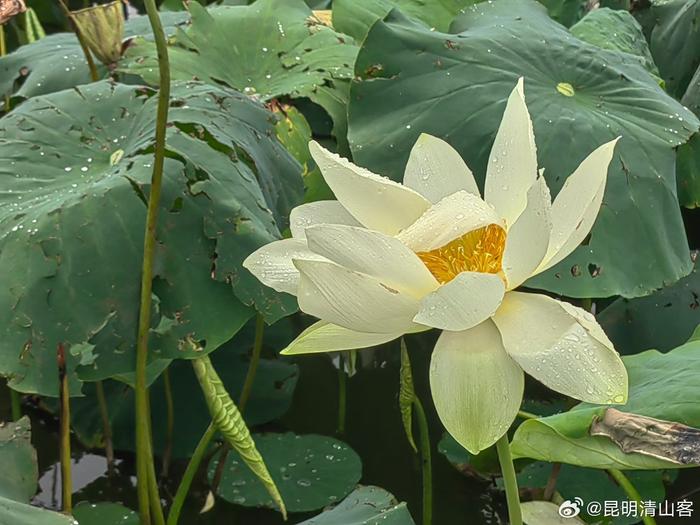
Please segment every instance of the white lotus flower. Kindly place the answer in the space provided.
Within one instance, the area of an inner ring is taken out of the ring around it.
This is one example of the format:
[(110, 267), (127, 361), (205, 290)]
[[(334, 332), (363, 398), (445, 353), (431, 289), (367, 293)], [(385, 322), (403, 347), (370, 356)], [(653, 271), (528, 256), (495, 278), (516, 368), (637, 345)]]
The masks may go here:
[(408, 333), (435, 328), (444, 330), (435, 347), (430, 368), (430, 383), (435, 407), (448, 432), (473, 454), (495, 443), (513, 423), (523, 398), (524, 371), (551, 388), (576, 399), (596, 403), (621, 403), (627, 400), (627, 374), (621, 359), (590, 312), (543, 295), (513, 291), (527, 279), (555, 265), (575, 249), (588, 234), (599, 211), (616, 140), (604, 144), (586, 157), (552, 202), (546, 182), (538, 171), (534, 135), (520, 80), (510, 96), (489, 159), (483, 200), (473, 176), (457, 152), (442, 140), (423, 133), (411, 151), (402, 185), (355, 165), (312, 142), (309, 149), (338, 201), (323, 201), (300, 205), (291, 212), (291, 238), (267, 244), (248, 257), (243, 265), (268, 286), (297, 296), (301, 311), (322, 319), (306, 330), (282, 352), (286, 355), (359, 349), (390, 341)]

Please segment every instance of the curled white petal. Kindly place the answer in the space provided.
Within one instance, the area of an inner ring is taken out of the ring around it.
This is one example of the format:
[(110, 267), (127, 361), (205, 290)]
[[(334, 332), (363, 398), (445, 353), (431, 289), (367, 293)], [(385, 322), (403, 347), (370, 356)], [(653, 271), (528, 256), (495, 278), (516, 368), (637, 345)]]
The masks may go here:
[(418, 310), (418, 300), (405, 293), (399, 291), (373, 277), (347, 269), (329, 261), (294, 260), (294, 264), (300, 272), (300, 278), (297, 297), (301, 310), (320, 319), (357, 331), (380, 333), (404, 333), (416, 330), (417, 326), (412, 320)]
[(256, 276), (263, 284), (274, 289), (279, 292), (285, 292), (296, 296), (299, 280), (299, 272), (293, 263), (291, 259), (320, 260), (326, 259), (308, 249), (306, 241), (302, 239), (283, 239), (263, 246), (247, 257), (243, 262), (243, 266)]
[(462, 190), (480, 196), (478, 187), (471, 171), (457, 151), (443, 140), (425, 133), (420, 135), (411, 151), (404, 175), (403, 185), (413, 189), (425, 197), (434, 204), (447, 196)]
[(338, 200), (351, 215), (366, 227), (392, 235), (413, 222), (430, 207), (430, 202), (415, 191), (389, 179), (375, 174), (353, 164), (348, 160), (328, 151), (313, 140), (309, 145), (310, 153), (318, 165), (325, 180)]
[(450, 281), (422, 299), (419, 312), (414, 318), (415, 322), (428, 326), (445, 330), (458, 331), (465, 330), (473, 327), (492, 316), (500, 305), (506, 288), (501, 278), (494, 274), (474, 272), (463, 272)]
[(522, 76), (508, 98), (502, 120), (494, 141), (488, 162), (484, 194), (485, 200), (494, 206), (500, 216), (504, 218), (509, 228), (517, 219), (525, 209), (527, 201), (527, 193), (537, 177), (537, 157), (532, 124), (524, 97), (523, 77)]
[(493, 318), (501, 334), (506, 351), (525, 371), (550, 388), (573, 398), (594, 403), (624, 403), (627, 397), (628, 381), (625, 367), (617, 352), (591, 314), (581, 309), (543, 295), (515, 292), (507, 292), (501, 306)]
[(503, 223), (493, 208), (479, 197), (466, 191), (459, 191), (441, 200), (432, 206), (416, 221), (398, 234), (397, 236), (403, 243), (416, 252), (432, 250), (443, 246), (469, 232), (491, 224), (503, 225)]
[(293, 238), (306, 238), (305, 229), (318, 224), (341, 224), (353, 226), (360, 226), (360, 223), (337, 201), (331, 200), (329, 201), (319, 201), (302, 204), (294, 208), (290, 214), (290, 228)]

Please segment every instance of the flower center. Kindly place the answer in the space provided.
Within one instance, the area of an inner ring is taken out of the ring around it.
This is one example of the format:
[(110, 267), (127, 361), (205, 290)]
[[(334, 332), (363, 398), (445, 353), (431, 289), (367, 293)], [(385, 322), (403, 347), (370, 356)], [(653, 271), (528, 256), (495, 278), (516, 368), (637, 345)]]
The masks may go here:
[(447, 283), (462, 272), (469, 271), (498, 274), (502, 269), (502, 261), (505, 248), (506, 233), (504, 229), (497, 225), (492, 224), (467, 233), (443, 246), (434, 250), (423, 252), (416, 252), (418, 256), (433, 275), (441, 284)]

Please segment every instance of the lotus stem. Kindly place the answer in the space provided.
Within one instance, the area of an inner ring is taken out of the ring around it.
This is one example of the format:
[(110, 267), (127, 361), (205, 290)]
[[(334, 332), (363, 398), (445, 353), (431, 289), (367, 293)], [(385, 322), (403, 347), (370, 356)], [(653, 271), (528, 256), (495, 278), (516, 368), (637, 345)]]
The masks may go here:
[(99, 76), (95, 62), (89, 49), (77, 26), (74, 22), (70, 10), (64, 0), (59, 0), (59, 4), (61, 8), (76, 36), (86, 60), (90, 73), (91, 80), (95, 82), (99, 80)]
[(211, 441), (218, 431), (216, 425), (212, 422), (202, 436), (192, 456), (189, 461), (172, 502), (168, 516), (167, 525), (177, 525), (182, 508), (192, 483)]
[(105, 448), (105, 452), (108, 468), (110, 475), (113, 471), (114, 459), (114, 453), (110, 418), (102, 381), (97, 381), (95, 384), (97, 401), (102, 421), (103, 431), (103, 436)]
[(346, 422), (347, 400), (347, 381), (345, 369), (345, 358), (343, 354), (339, 354), (338, 369), (338, 411), (337, 434), (342, 436), (345, 432)]
[(528, 419), (536, 419), (540, 417), (539, 415), (525, 411), (521, 410), (519, 410), (517, 414), (519, 418), (527, 420)]
[[(628, 497), (630, 501), (635, 501), (641, 510), (643, 509), (642, 498), (637, 489), (623, 473), (623, 472), (617, 469), (609, 469), (607, 470), (610, 475), (623, 490)], [(646, 515), (642, 516), (642, 521), (644, 525), (656, 525), (656, 521), (653, 517)]]
[(169, 367), (163, 371), (164, 392), (166, 404), (166, 415), (167, 419), (166, 428), (166, 438), (162, 461), (161, 476), (165, 478), (168, 476), (169, 468), (172, 455), (174, 426), (174, 405), (172, 387), (169, 370)]
[[(262, 350), (265, 326), (264, 319), (261, 314), (257, 314), (254, 342), (251, 358), (240, 397), (238, 407), (241, 414), (243, 414), (250, 397)], [(216, 469), (212, 480), (211, 489), (216, 494), (222, 478), (225, 466), (230, 450), (230, 446), (228, 442), (224, 442), (218, 459)]]
[(414, 395), (413, 404), (414, 410), (419, 431), (419, 445), (421, 458), (422, 472), (422, 525), (432, 525), (432, 470), (431, 449), (428, 424), (424, 409), (418, 397)]
[(497, 452), (502, 473), (506, 495), (509, 518), (510, 525), (523, 525), (516, 474), (514, 468), (507, 434), (504, 434), (496, 443)]
[[(0, 57), (4, 57), (7, 53), (7, 49), (4, 25), (0, 24)], [(6, 94), (4, 98), (4, 112), (5, 114), (9, 113), (10, 109), (10, 95)]]
[[(160, 81), (156, 120), (153, 170), (148, 202), (144, 242), (136, 357), (135, 400), (137, 475), (137, 486), (140, 521), (141, 525), (151, 525), (152, 521), (149, 505), (149, 469), (153, 468), (153, 458), (150, 440), (150, 417), (146, 379), (148, 356), (148, 343), (150, 330), (154, 253), (156, 241), (156, 231), (161, 191), (165, 154), (166, 128), (170, 94), (170, 76), (167, 43), (157, 9), (155, 0), (145, 0), (144, 4), (153, 33), (157, 50)], [(157, 485), (155, 491), (157, 497)]]
[(62, 512), (69, 515), (72, 514), (72, 475), (71, 454), (70, 431), (70, 397), (68, 379), (66, 368), (65, 352), (63, 344), (59, 343), (57, 349), (57, 358), (59, 382), (60, 414), (60, 453), (61, 475), (62, 507)]
[(265, 326), (264, 319), (262, 315), (258, 313), (256, 317), (256, 323), (254, 343), (251, 358), (244, 382), (238, 405), (240, 413), (244, 413), (245, 409), (250, 398), (261, 355), (263, 343)]
[(562, 464), (558, 462), (553, 464), (552, 470), (549, 477), (543, 492), (543, 498), (547, 501), (551, 501), (555, 491), (556, 487), (557, 480), (561, 470)]
[(13, 421), (18, 421), (22, 416), (21, 398), (21, 394), (8, 386), (10, 392), (11, 408), (11, 412)]

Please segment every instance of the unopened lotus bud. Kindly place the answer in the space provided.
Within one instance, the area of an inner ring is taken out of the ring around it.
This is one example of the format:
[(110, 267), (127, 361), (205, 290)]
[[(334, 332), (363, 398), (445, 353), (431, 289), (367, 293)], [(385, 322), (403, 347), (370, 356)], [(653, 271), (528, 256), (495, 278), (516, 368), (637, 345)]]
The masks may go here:
[(71, 16), (86, 45), (102, 63), (109, 67), (118, 62), (121, 57), (122, 47), (122, 41), (124, 33), (124, 12), (121, 0), (117, 0), (106, 4), (93, 6), (88, 8), (72, 12)]
[(15, 16), (26, 11), (26, 6), (24, 0), (0, 0), (0, 25), (5, 23)]

